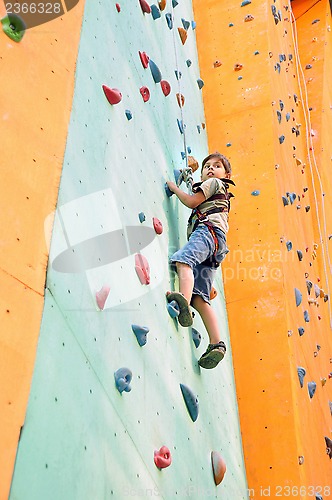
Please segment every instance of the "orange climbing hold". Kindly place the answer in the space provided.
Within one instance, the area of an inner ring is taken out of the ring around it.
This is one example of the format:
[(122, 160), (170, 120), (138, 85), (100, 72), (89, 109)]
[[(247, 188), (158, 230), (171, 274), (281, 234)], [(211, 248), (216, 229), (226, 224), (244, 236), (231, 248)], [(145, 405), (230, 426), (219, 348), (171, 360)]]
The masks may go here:
[(213, 287), (212, 288), (210, 294), (210, 300), (213, 300), (218, 294), (217, 290)]
[(162, 12), (165, 9), (166, 5), (166, 0), (161, 0), (158, 2), (159, 8)]
[(180, 27), (179, 26), (178, 30), (181, 40), (182, 44), (184, 45), (187, 39), (187, 32), (184, 28)]
[(219, 60), (216, 60), (213, 64), (214, 68), (220, 67), (222, 64), (223, 63)]
[(243, 65), (239, 63), (236, 63), (234, 67), (234, 70), (237, 71), (241, 70), (243, 67)]
[(215, 484), (218, 485), (221, 483), (224, 477), (226, 470), (226, 464), (224, 460), (221, 455), (217, 452), (212, 450), (211, 455), (211, 459), (214, 478)]
[(180, 107), (183, 107), (185, 102), (185, 98), (184, 97), (181, 93), (177, 93), (176, 95), (178, 104)]

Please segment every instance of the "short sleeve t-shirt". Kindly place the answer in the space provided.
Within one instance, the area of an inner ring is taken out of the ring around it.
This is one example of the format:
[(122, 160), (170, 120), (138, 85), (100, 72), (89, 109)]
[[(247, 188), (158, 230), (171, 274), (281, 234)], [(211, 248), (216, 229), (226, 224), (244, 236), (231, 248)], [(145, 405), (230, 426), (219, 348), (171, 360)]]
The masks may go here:
[[(209, 200), (210, 197), (216, 194), (227, 194), (227, 187), (225, 182), (220, 179), (215, 178), (211, 178), (201, 183), (194, 184), (193, 188), (193, 192), (198, 192), (196, 191), (201, 190), (205, 196), (206, 200), (197, 207), (198, 210), (203, 213), (207, 211), (215, 208), (220, 207), (220, 200)], [(211, 214), (207, 216), (209, 221), (216, 227), (222, 230), (226, 235), (229, 229), (228, 220), (228, 212), (219, 212)], [(196, 218), (194, 218), (191, 223), (188, 223), (187, 233), (188, 239), (192, 232)]]

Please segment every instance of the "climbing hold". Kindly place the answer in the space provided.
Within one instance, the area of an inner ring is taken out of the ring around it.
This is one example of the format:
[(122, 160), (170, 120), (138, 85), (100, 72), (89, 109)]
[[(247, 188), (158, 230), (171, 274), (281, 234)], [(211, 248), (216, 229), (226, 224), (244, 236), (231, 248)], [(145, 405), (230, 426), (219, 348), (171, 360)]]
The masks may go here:
[(157, 5), (153, 4), (150, 6), (151, 10), (151, 14), (153, 19), (155, 20), (161, 17), (161, 14), (159, 9)]
[(135, 270), (139, 279), (141, 283), (141, 284), (146, 285), (150, 284), (150, 268), (147, 259), (142, 254), (138, 253), (136, 254), (135, 255)]
[(232, 143), (228, 142), (226, 145), (226, 147), (231, 147), (232, 145)]
[(233, 27), (235, 25), (233, 23), (229, 23), (229, 27)]
[(226, 470), (226, 464), (224, 460), (221, 455), (217, 452), (212, 450), (211, 455), (211, 460), (214, 479), (216, 486), (220, 484), (222, 481), (224, 477)]
[(116, 5), (116, 9), (118, 13), (121, 11), (121, 8), (119, 4), (117, 2)]
[(306, 375), (306, 371), (303, 367), (299, 367), (297, 368), (298, 376), (301, 388), (303, 388), (303, 386), (304, 376)]
[(301, 250), (297, 250), (297, 253), (299, 261), (302, 261), (303, 257), (303, 254)]
[(167, 184), (168, 183), (165, 183), (164, 188), (167, 196), (170, 197), (174, 194), (173, 191), (170, 190)]
[(296, 193), (292, 192), (294, 193), (287, 193), (288, 196), (291, 203), (292, 205), (296, 199), (297, 196)]
[(199, 402), (197, 396), (195, 396), (192, 390), (187, 386), (183, 384), (180, 384), (181, 391), (188, 411), (191, 418), (194, 423), (197, 420), (199, 411)]
[(254, 53), (254, 55), (259, 55), (259, 51), (257, 49)]
[(162, 89), (163, 94), (166, 96), (168, 96), (169, 95), (171, 91), (171, 87), (169, 83), (165, 80), (161, 80), (160, 84)]
[(212, 286), (210, 293), (210, 300), (211, 300), (215, 299), (218, 294), (217, 290)]
[(155, 450), (154, 453), (154, 461), (156, 466), (160, 469), (166, 468), (171, 465), (172, 460), (170, 451), (166, 446), (162, 446), (159, 450)]
[(158, 3), (160, 10), (163, 11), (165, 9), (166, 5), (166, 0), (160, 0)]
[(188, 30), (190, 26), (190, 22), (186, 20), (183, 18), (181, 18), (181, 20), (183, 27), (186, 31)]
[(318, 23), (320, 20), (321, 19), (316, 19), (312, 21), (312, 24)]
[(323, 388), (324, 387), (327, 381), (326, 377), (323, 377), (319, 380), (321, 380), (321, 384)]
[(131, 391), (130, 383), (132, 379), (132, 373), (129, 369), (124, 367), (119, 369), (114, 373), (115, 383), (117, 388), (121, 395), (122, 391), (129, 392)]
[(287, 113), (286, 116), (286, 121), (288, 122), (290, 118), (290, 113)]
[(194, 328), (192, 328), (192, 337), (195, 347), (198, 348), (201, 342), (201, 338), (202, 338), (200, 333)]
[(305, 322), (310, 322), (310, 319), (309, 314), (307, 310), (305, 310), (304, 313), (304, 318)]
[(259, 190), (255, 190), (251, 192), (251, 195), (254, 196), (259, 196), (260, 192)]
[(186, 60), (187, 67), (190, 67), (192, 65), (192, 61), (189, 59)]
[(172, 0), (172, 7), (174, 8), (178, 5), (178, 1), (176, 0)]
[(184, 106), (185, 100), (184, 96), (180, 93), (177, 93), (176, 95), (177, 101), (179, 106), (182, 107)]
[(282, 118), (281, 112), (278, 110), (276, 111), (277, 115), (279, 124), (280, 123)]
[(26, 25), (22, 18), (15, 14), (9, 13), (8, 15), (1, 19), (2, 28), (4, 33), (12, 40), (18, 43), (22, 40), (26, 30)]
[(316, 389), (316, 384), (313, 380), (312, 382), (308, 382), (308, 390), (310, 398), (312, 398), (314, 396)]
[(137, 215), (139, 216), (139, 220), (142, 224), (146, 219), (146, 217), (144, 213), (142, 212), (141, 212)]
[(201, 129), (200, 125), (197, 125), (197, 130), (199, 134), (201, 133)]
[(303, 327), (299, 327), (298, 330), (300, 336), (301, 336), (305, 333), (305, 329)]
[(150, 92), (148, 88), (149, 87), (143, 86), (140, 88), (140, 92), (142, 96), (144, 102), (147, 102), (149, 100), (150, 96)]
[(149, 56), (144, 52), (140, 52), (139, 50), (139, 56), (142, 64), (145, 69), (148, 67), (149, 63)]
[(181, 134), (185, 133), (184, 132), (184, 128), (183, 121), (178, 119), (177, 120), (178, 127), (179, 129)]
[(240, 71), (243, 67), (244, 66), (240, 63), (236, 63), (234, 66), (234, 70), (236, 71)]
[(299, 455), (298, 460), (299, 465), (303, 465), (304, 461), (304, 456), (300, 456)]
[(172, 15), (171, 13), (166, 13), (165, 16), (168, 26), (169, 29), (172, 29), (173, 28), (173, 24)]
[(310, 210), (310, 206), (309, 205), (305, 207), (305, 211), (308, 212)]
[(153, 80), (154, 78), (155, 83), (160, 83), (162, 79), (162, 76), (160, 71), (155, 62), (150, 59), (149, 60), (149, 66), (152, 74)]
[(97, 292), (96, 293), (96, 301), (99, 309), (102, 310), (103, 310), (110, 291), (110, 287), (106, 286), (104, 286)]
[(292, 243), (291, 241), (287, 241), (286, 243), (286, 247), (289, 252), (292, 248)]
[(316, 284), (314, 284), (314, 288), (315, 296), (316, 298), (320, 297), (320, 287)]
[(279, 100), (280, 111), (281, 110), (282, 112), (284, 108), (284, 104), (282, 100)]
[(149, 332), (149, 328), (145, 326), (141, 326), (134, 324), (130, 326), (132, 326), (132, 330), (136, 337), (138, 343), (141, 347), (147, 344), (147, 333)]
[(245, 6), (249, 4), (251, 4), (251, 0), (243, 0), (241, 4), (241, 7)]
[(202, 89), (203, 85), (204, 87), (204, 82), (200, 77), (199, 79), (198, 77), (197, 82), (199, 89)]
[(128, 121), (132, 119), (133, 116), (131, 111), (129, 110), (125, 110), (125, 114), (128, 120)]
[(143, 13), (145, 14), (146, 12), (147, 14), (151, 13), (151, 9), (149, 5), (146, 0), (139, 0), (140, 5)]
[(309, 280), (306, 280), (306, 284), (308, 293), (310, 295), (312, 287), (313, 287), (313, 283)]
[(283, 204), (285, 206), (289, 205), (289, 202), (287, 197), (286, 196), (282, 196)]
[(182, 43), (184, 45), (187, 39), (187, 31), (183, 28), (179, 27), (178, 30), (179, 35)]
[(244, 22), (249, 22), (253, 20), (254, 18), (255, 17), (250, 14), (247, 14), (244, 19)]
[(157, 218), (155, 217), (153, 217), (153, 226), (156, 233), (157, 234), (162, 234), (163, 230), (162, 222)]
[(175, 75), (177, 80), (180, 80), (182, 76), (182, 75), (181, 71), (175, 70)]
[(197, 25), (196, 21), (192, 20), (191, 23), (192, 30), (195, 30)]
[(219, 60), (215, 60), (213, 64), (214, 68), (220, 67), (222, 64), (223, 63)]
[(118, 103), (122, 100), (122, 95), (120, 91), (118, 89), (114, 88), (112, 89), (106, 86), (107, 85), (102, 85), (103, 90), (106, 97), (108, 101), (111, 105), (114, 105)]
[(302, 300), (302, 295), (300, 291), (296, 288), (295, 289), (295, 295), (296, 305), (297, 307), (301, 304)]
[(183, 180), (182, 171), (183, 170), (178, 169), (174, 169), (173, 172), (174, 177), (175, 181), (175, 182), (179, 187), (181, 184)]
[(285, 136), (283, 135), (279, 137), (279, 143), (282, 144), (284, 142), (285, 138)]
[(168, 303), (167, 304), (167, 308), (168, 312), (172, 319), (173, 319), (179, 316), (180, 310), (178, 305), (176, 301), (172, 301)]
[(327, 454), (328, 454), (331, 460), (332, 457), (332, 441), (329, 437), (325, 437), (326, 449)]

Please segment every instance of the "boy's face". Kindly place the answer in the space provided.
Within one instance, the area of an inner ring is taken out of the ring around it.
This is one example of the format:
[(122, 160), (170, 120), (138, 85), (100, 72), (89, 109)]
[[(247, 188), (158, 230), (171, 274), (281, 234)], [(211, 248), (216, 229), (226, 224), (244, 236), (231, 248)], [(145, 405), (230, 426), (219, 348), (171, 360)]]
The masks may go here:
[(225, 168), (222, 162), (219, 158), (215, 157), (211, 157), (205, 164), (202, 170), (201, 177), (202, 181), (208, 180), (210, 178), (219, 178), (217, 179), (226, 178), (230, 178), (230, 174), (226, 172)]

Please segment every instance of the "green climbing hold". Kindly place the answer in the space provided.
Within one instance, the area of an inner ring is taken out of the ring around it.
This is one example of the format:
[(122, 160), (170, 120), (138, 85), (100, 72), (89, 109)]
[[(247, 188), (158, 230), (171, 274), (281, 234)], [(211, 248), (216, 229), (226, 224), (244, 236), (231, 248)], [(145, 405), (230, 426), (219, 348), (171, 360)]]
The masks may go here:
[(9, 13), (8, 15), (1, 19), (2, 27), (5, 34), (11, 39), (16, 42), (20, 42), (25, 34), (26, 26), (23, 20), (19, 16), (15, 14)]

